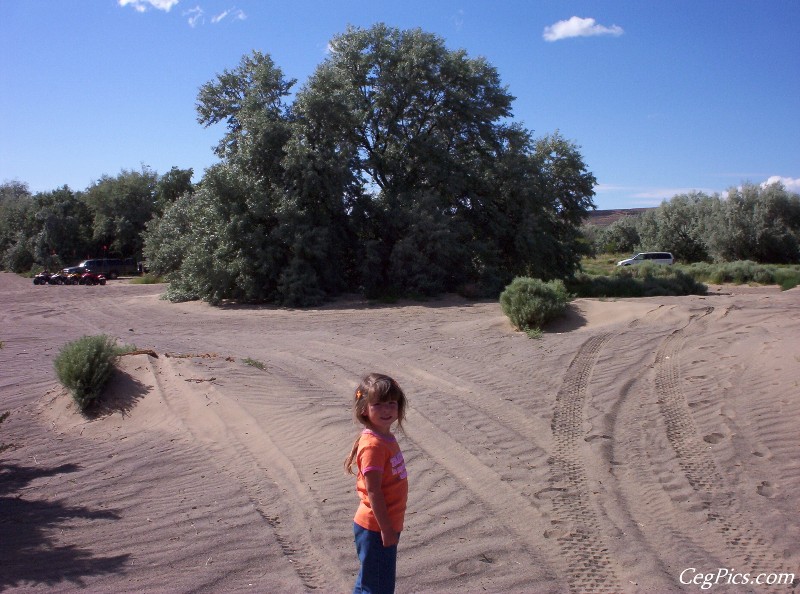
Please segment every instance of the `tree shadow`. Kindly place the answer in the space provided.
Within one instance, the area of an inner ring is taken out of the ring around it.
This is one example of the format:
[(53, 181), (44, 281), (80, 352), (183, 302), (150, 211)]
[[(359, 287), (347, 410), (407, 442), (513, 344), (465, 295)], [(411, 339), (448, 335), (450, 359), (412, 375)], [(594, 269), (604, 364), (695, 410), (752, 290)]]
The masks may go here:
[(42, 584), (53, 586), (65, 580), (82, 587), (86, 576), (110, 574), (122, 571), (130, 555), (98, 556), (91, 551), (74, 545), (59, 545), (53, 536), (60, 524), (75, 519), (103, 521), (119, 519), (119, 515), (112, 511), (96, 511), (85, 507), (65, 505), (59, 502), (29, 501), (22, 498), (21, 490), (34, 480), (79, 470), (79, 466), (71, 464), (48, 468), (38, 466), (30, 467), (14, 464), (0, 463), (0, 590), (27, 584)]
[(470, 298), (451, 293), (447, 293), (436, 297), (415, 299), (403, 298), (388, 300), (375, 300), (354, 294), (341, 295), (325, 303), (315, 306), (291, 308), (267, 303), (249, 303), (232, 300), (224, 300), (213, 307), (221, 310), (258, 311), (294, 311), (303, 312), (326, 311), (394, 309), (405, 307), (422, 307), (432, 309), (460, 307), (468, 307), (488, 303), (497, 303), (497, 298)]

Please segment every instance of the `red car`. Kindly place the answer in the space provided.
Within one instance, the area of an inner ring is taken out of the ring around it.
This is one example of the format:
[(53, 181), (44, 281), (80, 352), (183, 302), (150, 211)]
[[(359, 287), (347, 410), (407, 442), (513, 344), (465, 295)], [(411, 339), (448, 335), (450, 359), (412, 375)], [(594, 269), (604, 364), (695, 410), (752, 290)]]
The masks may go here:
[(106, 283), (106, 278), (103, 274), (98, 274), (88, 271), (81, 276), (79, 284), (84, 285), (98, 285), (96, 284), (105, 285)]

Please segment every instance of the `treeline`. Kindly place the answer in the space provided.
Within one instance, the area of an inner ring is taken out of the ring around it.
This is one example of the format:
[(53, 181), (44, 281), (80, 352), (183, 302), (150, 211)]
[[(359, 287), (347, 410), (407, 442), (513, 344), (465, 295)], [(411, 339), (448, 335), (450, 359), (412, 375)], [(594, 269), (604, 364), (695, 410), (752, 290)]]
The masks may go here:
[(583, 228), (596, 253), (610, 253), (669, 250), (679, 260), (686, 262), (728, 262), (746, 260), (762, 263), (779, 264), (800, 263), (800, 195), (787, 191), (780, 183), (763, 187), (745, 183), (741, 188), (731, 189), (726, 197), (696, 193), (678, 195), (656, 208), (634, 216), (627, 216), (604, 228), (589, 225)]
[(173, 167), (171, 171), (161, 176), (144, 166), (140, 171), (123, 171), (115, 177), (105, 175), (82, 191), (74, 191), (67, 186), (51, 191), (32, 194), (24, 183), (17, 181), (6, 182), (0, 185), (0, 269), (16, 272), (25, 272), (35, 267), (56, 270), (87, 258), (104, 256), (140, 258), (143, 250), (144, 234), (148, 222), (157, 217), (180, 195), (190, 195), (192, 190), (192, 169), (183, 170)]
[(510, 120), (513, 97), (501, 83), (497, 71), (483, 59), (447, 49), (439, 37), (417, 30), (400, 30), (378, 25), (367, 30), (352, 28), (331, 40), (329, 56), (298, 91), (269, 56), (254, 52), (200, 88), (197, 105), (199, 121), (206, 126), (223, 123), (228, 131), (216, 149), (222, 163), (209, 169), (194, 196), (180, 198), (148, 227), (144, 249), (150, 269), (169, 276), (171, 300), (203, 299), (213, 303), (226, 299), (296, 305), (312, 305), (342, 292), (358, 292), (370, 297), (423, 296), (452, 291), (495, 296), (517, 275), (533, 275), (547, 279), (563, 277), (578, 267), (584, 245), (578, 229), (592, 202), (595, 177), (588, 172), (576, 147), (557, 134), (535, 139), (528, 130)]
[(575, 145), (556, 134), (538, 138), (512, 119), (512, 97), (494, 68), (483, 59), (447, 49), (440, 37), (418, 30), (399, 30), (380, 24), (367, 29), (350, 28), (330, 41), (328, 56), (299, 90), (269, 56), (256, 51), (200, 88), (197, 104), (198, 121), (205, 126), (223, 124), (227, 131), (215, 151), (222, 161), (208, 169), (196, 187), (167, 196), (158, 189), (162, 179), (146, 170), (100, 181), (84, 193), (74, 194), (68, 189), (13, 202), (2, 237), (3, 265), (12, 270), (96, 252), (102, 245), (125, 256), (141, 251), (151, 271), (169, 279), (168, 297), (174, 300), (203, 299), (215, 304), (225, 299), (297, 306), (315, 304), (346, 291), (373, 297), (424, 296), (453, 291), (471, 295), (496, 295), (519, 274), (552, 280), (574, 273), (587, 249), (579, 228), (592, 204), (594, 181)]
[(191, 170), (174, 169), (162, 176), (146, 168), (104, 177), (79, 193), (67, 188), (31, 195), (23, 183), (9, 182), (0, 187), (0, 264), (5, 270), (24, 271), (36, 266), (56, 269), (89, 256), (143, 257), (152, 272), (169, 280), (168, 297), (173, 300), (268, 302), (295, 307), (316, 304), (347, 291), (371, 297), (425, 296), (456, 291), (469, 296), (496, 296), (517, 276), (549, 280), (570, 278), (579, 270), (582, 257), (593, 251), (671, 250), (682, 261), (747, 258), (770, 262), (798, 261), (798, 197), (777, 186), (746, 186), (725, 200), (700, 194), (680, 196), (641, 217), (625, 219), (606, 229), (582, 227), (593, 204), (595, 177), (588, 171), (576, 146), (557, 133), (539, 138), (511, 119), (513, 99), (493, 66), (460, 50), (448, 50), (440, 37), (417, 30), (402, 30), (376, 25), (368, 29), (351, 28), (330, 40), (328, 56), (299, 89), (265, 53), (253, 52), (200, 88), (196, 108), (200, 125), (225, 125), (226, 132), (215, 150), (220, 159), (193, 187)]

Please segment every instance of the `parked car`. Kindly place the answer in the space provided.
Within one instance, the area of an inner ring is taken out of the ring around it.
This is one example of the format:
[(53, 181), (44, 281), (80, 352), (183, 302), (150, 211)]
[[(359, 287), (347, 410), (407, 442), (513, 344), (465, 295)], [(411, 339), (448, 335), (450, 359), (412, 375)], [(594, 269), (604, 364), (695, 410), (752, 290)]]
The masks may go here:
[(90, 271), (86, 271), (81, 277), (79, 284), (84, 285), (98, 285), (96, 284), (105, 285), (106, 283), (106, 277), (102, 274), (97, 274)]
[(631, 257), (617, 262), (617, 266), (625, 266), (638, 265), (648, 261), (657, 264), (673, 265), (674, 261), (674, 258), (672, 254), (668, 252), (643, 252)]
[(86, 260), (78, 264), (77, 268), (83, 268), (94, 273), (103, 275), (111, 279), (115, 279), (122, 275), (133, 275), (138, 273), (138, 268), (136, 260), (132, 258), (121, 259), (117, 258), (97, 258)]
[(86, 272), (86, 268), (79, 266), (70, 267), (64, 268), (61, 272), (68, 275), (72, 274), (76, 274), (81, 275)]

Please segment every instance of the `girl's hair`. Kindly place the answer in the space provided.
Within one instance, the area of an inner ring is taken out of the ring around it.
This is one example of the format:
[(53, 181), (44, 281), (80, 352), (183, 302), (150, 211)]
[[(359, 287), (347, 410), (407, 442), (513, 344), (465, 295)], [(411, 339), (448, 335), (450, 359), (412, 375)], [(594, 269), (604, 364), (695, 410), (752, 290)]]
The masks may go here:
[[(398, 402), (398, 427), (402, 430), (402, 423), (405, 417), (407, 401), (403, 391), (395, 380), (385, 374), (371, 373), (362, 379), (353, 396), (353, 412), (355, 420), (363, 425), (369, 426), (367, 410), (368, 405), (386, 402)], [(350, 453), (345, 461), (345, 469), (349, 474), (353, 474), (352, 465), (356, 457), (360, 435), (356, 438)]]

